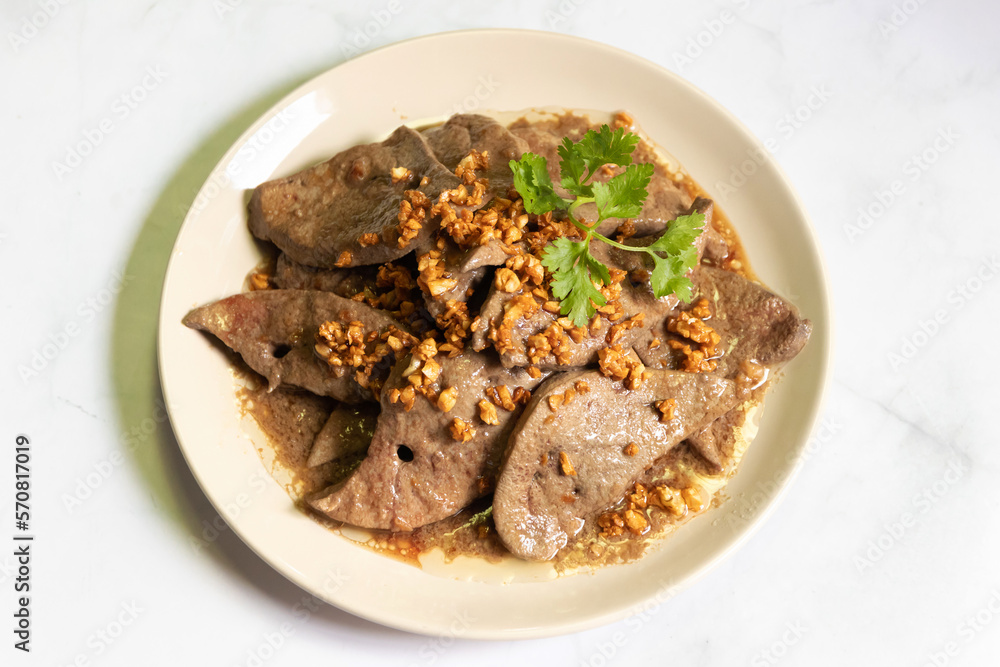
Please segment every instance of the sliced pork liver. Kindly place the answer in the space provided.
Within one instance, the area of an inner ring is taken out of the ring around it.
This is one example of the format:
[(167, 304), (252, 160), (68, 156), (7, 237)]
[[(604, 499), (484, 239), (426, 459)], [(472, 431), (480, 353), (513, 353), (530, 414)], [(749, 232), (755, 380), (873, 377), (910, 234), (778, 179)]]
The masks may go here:
[[(720, 335), (721, 341), (717, 348), (724, 353), (717, 361), (718, 366), (713, 375), (731, 378), (738, 374), (742, 362), (748, 360), (757, 362), (773, 372), (796, 356), (807, 343), (811, 330), (811, 323), (800, 315), (795, 306), (760, 285), (734, 273), (709, 266), (701, 266), (693, 272), (694, 294), (693, 303), (702, 298), (708, 299), (713, 316), (707, 322)], [(732, 445), (732, 427), (727, 417), (690, 436), (687, 442), (713, 468), (721, 470), (728, 456), (724, 450)], [(653, 368), (677, 368), (678, 354), (665, 345), (649, 350), (649, 341), (656, 336), (664, 340), (677, 337), (659, 326), (641, 334), (633, 343), (634, 350), (646, 365)]]
[[(408, 127), (400, 127), (384, 142), (351, 147), (327, 161), (286, 178), (266, 182), (255, 189), (249, 205), (249, 227), (260, 238), (271, 241), (296, 261), (310, 266), (334, 268), (344, 250), (352, 254), (351, 266), (382, 263), (401, 257), (412, 250), (412, 246), (398, 248), (394, 231), (389, 234), (389, 239), (363, 248), (358, 239), (364, 233), (375, 233), (382, 239), (385, 229), (395, 230), (404, 190), (417, 189), (433, 199), (443, 190), (456, 187), (460, 182), (434, 155), (423, 136)], [(411, 178), (393, 183), (390, 172), (395, 166), (410, 169)], [(428, 236), (435, 230), (426, 224), (420, 236)], [(430, 181), (425, 185), (419, 185), (425, 175)]]
[[(409, 363), (409, 356), (397, 364), (385, 385), (382, 397), (382, 408), (367, 456), (358, 469), (346, 482), (323, 491), (309, 501), (313, 508), (335, 520), (366, 528), (407, 531), (450, 516), (492, 488), (499, 460), (520, 409), (510, 412), (497, 407), (498, 425), (487, 425), (480, 419), (477, 404), (486, 397), (484, 391), (488, 386), (507, 385), (512, 392), (515, 387), (534, 388), (541, 380), (532, 379), (523, 369), (506, 369), (492, 356), (467, 351), (455, 358), (435, 357), (441, 365), (440, 387), (457, 387), (457, 401), (450, 411), (444, 412), (419, 394), (412, 409), (406, 412), (401, 402), (392, 403), (388, 397), (391, 389), (407, 385), (401, 374)], [(469, 442), (458, 442), (451, 437), (448, 426), (456, 416), (472, 424), (476, 434)]]
[(338, 459), (364, 452), (371, 441), (378, 414), (378, 407), (374, 402), (356, 405), (337, 404), (315, 438), (306, 466), (313, 468)]
[[(486, 116), (475, 114), (459, 114), (453, 116), (443, 125), (425, 131), (426, 138), (438, 160), (453, 172), (463, 158), (472, 150), (488, 153), (489, 167), (483, 174), (489, 179), (489, 193), (505, 193), (513, 182), (508, 161), (518, 159), (527, 149), (527, 143), (496, 121)], [(491, 199), (492, 194), (486, 196)]]
[[(733, 377), (744, 360), (751, 360), (773, 369), (791, 360), (801, 351), (808, 340), (812, 326), (810, 321), (802, 317), (794, 305), (760, 285), (732, 272), (708, 266), (700, 266), (691, 275), (694, 286), (693, 303), (702, 298), (709, 300), (712, 313), (708, 323), (722, 338), (717, 348), (722, 351), (715, 374), (725, 377)], [(675, 368), (677, 361), (674, 353), (666, 344), (650, 351), (648, 344), (637, 344), (633, 347), (646, 366), (657, 368)], [(667, 332), (665, 326), (657, 326), (650, 334), (664, 339), (675, 336)]]
[(730, 247), (722, 234), (713, 227), (709, 227), (706, 231), (705, 249), (703, 255), (703, 260), (714, 266), (721, 266), (728, 257), (730, 253)]
[[(631, 391), (593, 370), (556, 374), (537, 391), (513, 431), (494, 497), (493, 516), (500, 538), (513, 554), (530, 560), (548, 560), (582, 528), (585, 519), (619, 501), (631, 484), (655, 461), (691, 433), (700, 430), (733, 407), (738, 400), (734, 382), (713, 376), (671, 371), (651, 371), (651, 376), (639, 389)], [(590, 388), (553, 413), (549, 408), (548, 396), (562, 394), (582, 379)], [(653, 402), (671, 398), (676, 401), (675, 418), (663, 424)], [(559, 455), (566, 455), (576, 474), (565, 474)], [(629, 457), (624, 450), (631, 443), (638, 445), (638, 452)]]
[[(447, 168), (454, 170), (462, 159), (472, 150), (488, 154), (489, 168), (477, 175), (487, 177), (489, 184), (482, 203), (486, 204), (497, 195), (505, 196), (513, 182), (509, 161), (520, 157), (526, 149), (526, 143), (490, 117), (473, 114), (460, 114), (451, 117), (445, 124), (425, 131), (425, 135), (436, 156)], [(493, 239), (488, 244), (463, 250), (447, 238), (444, 250), (445, 266), (451, 277), (458, 281), (454, 288), (435, 298), (426, 295), (427, 310), (435, 317), (445, 311), (449, 300), (466, 301), (470, 290), (474, 289), (486, 274), (486, 268), (503, 264), (508, 256), (499, 240)], [(436, 237), (428, 237), (417, 244), (416, 252), (418, 256), (438, 247)]]
[(210, 332), (239, 354), (251, 368), (267, 378), (271, 389), (283, 384), (300, 387), (321, 396), (329, 396), (347, 403), (356, 403), (375, 399), (370, 390), (359, 385), (354, 378), (353, 370), (333, 367), (317, 356), (314, 350), (316, 334), (320, 325), (325, 321), (362, 322), (366, 331), (385, 332), (391, 325), (405, 331), (407, 327), (385, 314), (366, 305), (326, 292), (294, 290), (268, 290), (235, 295), (193, 310), (182, 320), (186, 326)]
[(282, 252), (278, 258), (273, 279), (276, 285), (281, 289), (315, 290), (331, 292), (343, 297), (349, 298), (363, 291), (366, 287), (374, 289), (376, 273), (371, 267), (325, 269), (299, 264)]
[(737, 429), (744, 423), (746, 415), (743, 406), (737, 406), (702, 429), (689, 435), (685, 441), (695, 453), (699, 455), (709, 468), (717, 473), (724, 470), (734, 462), (733, 458), (738, 440), (742, 437)]
[[(436, 296), (421, 291), (427, 311), (435, 318), (444, 314), (450, 301), (466, 302), (488, 273), (488, 267), (503, 264), (508, 255), (500, 249), (500, 242), (493, 242), (485, 246), (480, 246), (466, 250), (461, 249), (449, 239), (444, 242), (443, 260), (447, 277), (456, 280), (455, 286)], [(430, 239), (418, 248), (416, 252), (418, 259), (428, 252), (438, 249), (438, 244), (434, 239)]]

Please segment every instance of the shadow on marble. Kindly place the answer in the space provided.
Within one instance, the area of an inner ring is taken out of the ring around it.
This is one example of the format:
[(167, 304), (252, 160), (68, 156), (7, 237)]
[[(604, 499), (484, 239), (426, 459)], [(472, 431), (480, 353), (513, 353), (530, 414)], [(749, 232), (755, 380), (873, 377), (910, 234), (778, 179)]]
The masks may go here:
[[(325, 70), (320, 70), (303, 76), (267, 94), (230, 118), (187, 157), (164, 187), (140, 228), (126, 266), (124, 286), (115, 305), (109, 356), (121, 432), (119, 442), (145, 486), (159, 514), (177, 530), (178, 540), (273, 599), (277, 603), (290, 609), (307, 597), (307, 593), (273, 569), (227, 528), (213, 532), (212, 525), (219, 517), (199, 486), (184, 459), (166, 415), (158, 372), (156, 343), (159, 305), (164, 274), (179, 228), (198, 191), (225, 152), (256, 119), (296, 87)], [(392, 633), (401, 638), (418, 636), (380, 626), (324, 603), (311, 617), (346, 628), (362, 638)]]

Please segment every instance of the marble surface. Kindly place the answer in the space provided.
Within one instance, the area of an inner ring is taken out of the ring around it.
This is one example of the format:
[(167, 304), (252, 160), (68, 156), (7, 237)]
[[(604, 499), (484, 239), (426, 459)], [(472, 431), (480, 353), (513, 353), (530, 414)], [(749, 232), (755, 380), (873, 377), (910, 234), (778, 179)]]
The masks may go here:
[[(323, 659), (334, 664), (417, 665), (514, 664), (839, 665), (993, 665), (1000, 650), (1000, 449), (990, 416), (1000, 403), (995, 373), (1000, 356), (988, 333), (998, 325), (1000, 229), (988, 203), (999, 176), (1000, 52), (995, 45), (1000, 6), (987, 0), (946, 3), (922, 0), (639, 2), (365, 2), (163, 1), (11, 0), (0, 5), (0, 162), (7, 212), (0, 220), (3, 330), (1, 540), (10, 545), (15, 435), (29, 434), (33, 451), (33, 652), (15, 652), (10, 631), (16, 573), (10, 548), (0, 550), (3, 664), (78, 665), (297, 665)], [(826, 255), (835, 305), (836, 362), (822, 422), (808, 460), (780, 508), (746, 547), (692, 588), (636, 617), (576, 635), (514, 643), (485, 643), (408, 635), (374, 625), (327, 606), (312, 609), (304, 593), (275, 573), (223, 527), (185, 466), (158, 401), (154, 335), (161, 276), (180, 221), (209, 170), (242, 130), (293, 86), (359, 52), (420, 34), (491, 25), (567, 32), (622, 47), (678, 72), (714, 96), (765, 141), (806, 202)]]

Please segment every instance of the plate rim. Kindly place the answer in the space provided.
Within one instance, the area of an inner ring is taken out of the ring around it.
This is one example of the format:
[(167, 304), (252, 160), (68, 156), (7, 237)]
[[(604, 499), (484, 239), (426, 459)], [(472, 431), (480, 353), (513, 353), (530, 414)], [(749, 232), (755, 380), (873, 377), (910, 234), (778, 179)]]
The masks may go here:
[[(807, 418), (805, 433), (814, 433), (831, 383), (834, 326), (829, 273), (815, 226), (791, 180), (777, 159), (735, 114), (690, 81), (661, 65), (624, 49), (591, 39), (549, 31), (514, 28), (475, 28), (419, 35), (375, 48), (337, 64), (311, 77), (272, 105), (239, 136), (217, 162), (192, 200), (174, 239), (162, 286), (157, 325), (157, 369), (164, 400), (175, 437), (187, 465), (205, 496), (234, 533), (264, 562), (305, 591), (352, 614), (382, 625), (420, 634), (442, 634), (413, 619), (376, 613), (370, 609), (319, 593), (299, 570), (269, 556), (262, 545), (256, 545), (243, 531), (238, 521), (230, 520), (189, 455), (175, 419), (170, 389), (166, 380), (164, 347), (166, 306), (169, 292), (169, 281), (184, 230), (200, 213), (195, 206), (218, 175), (247, 141), (279, 112), (314, 88), (318, 80), (338, 69), (355, 67), (372, 55), (395, 49), (410, 48), (422, 42), (476, 35), (502, 34), (514, 37), (519, 35), (574, 44), (606, 52), (640, 66), (657, 70), (722, 115), (747, 143), (765, 152), (781, 186), (805, 224), (801, 226), (819, 279), (819, 313), (825, 325), (822, 338), (825, 344), (819, 346), (815, 336), (811, 343), (817, 348), (818, 389)], [(795, 444), (793, 461), (787, 461), (788, 470), (777, 489), (760, 508), (756, 516), (733, 537), (723, 549), (719, 549), (681, 580), (670, 585), (671, 597), (695, 584), (752, 539), (786, 497), (802, 466), (802, 460), (809, 438), (805, 437)], [(559, 625), (497, 630), (472, 630), (463, 634), (463, 638), (504, 640), (548, 637), (581, 631), (623, 619), (642, 610), (655, 595), (651, 594), (635, 602)]]

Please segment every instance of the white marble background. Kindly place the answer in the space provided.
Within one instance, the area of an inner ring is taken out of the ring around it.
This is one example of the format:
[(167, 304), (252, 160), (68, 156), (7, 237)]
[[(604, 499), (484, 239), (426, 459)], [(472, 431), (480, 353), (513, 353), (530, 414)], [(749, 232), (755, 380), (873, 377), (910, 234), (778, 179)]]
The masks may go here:
[[(0, 539), (8, 545), (14, 436), (26, 432), (34, 441), (34, 650), (28, 657), (11, 649), (12, 556), (0, 550), (0, 663), (18, 665), (251, 665), (270, 635), (290, 621), (293, 632), (264, 664), (487, 665), (499, 664), (846, 665), (988, 665), (1000, 655), (1000, 444), (993, 419), (1000, 405), (996, 379), (1000, 233), (992, 203), (1000, 185), (999, 4), (986, 0), (607, 2), (593, 0), (413, 2), (363, 43), (358, 35), (389, 0), (328, 3), (309, 1), (5, 0), (0, 7), (0, 176), (5, 214), (0, 217), (3, 343)], [(342, 61), (354, 46), (361, 51), (416, 35), (479, 26), (521, 27), (566, 32), (617, 45), (679, 72), (729, 108), (762, 139), (774, 139), (775, 153), (811, 212), (828, 261), (835, 307), (836, 355), (822, 438), (780, 509), (743, 550), (694, 587), (641, 618), (561, 638), (504, 644), (425, 638), (382, 628), (329, 607), (298, 623), (292, 611), (303, 595), (228, 533), (197, 550), (192, 541), (216, 516), (189, 474), (155, 405), (154, 330), (161, 272), (183, 213), (215, 161), (252, 120), (298, 83)], [(109, 118), (98, 146), (65, 174), (52, 166)], [(31, 374), (22, 371), (48, 343), (59, 348)], [(715, 26), (709, 45), (683, 57), (691, 39)], [(68, 509), (65, 496), (90, 495)]]

